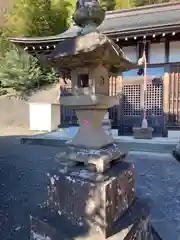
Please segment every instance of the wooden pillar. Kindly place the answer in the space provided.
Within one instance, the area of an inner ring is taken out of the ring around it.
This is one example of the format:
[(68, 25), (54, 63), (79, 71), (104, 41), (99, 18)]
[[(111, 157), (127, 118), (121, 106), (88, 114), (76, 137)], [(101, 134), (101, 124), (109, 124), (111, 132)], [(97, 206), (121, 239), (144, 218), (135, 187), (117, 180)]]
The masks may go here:
[(118, 128), (122, 127), (123, 126), (124, 112), (124, 100), (123, 85), (123, 81), (124, 83), (123, 78), (121, 73), (118, 77), (117, 75), (117, 82), (116, 80), (117, 86), (116, 85), (117, 89), (117, 94), (119, 97), (119, 105), (117, 111), (117, 122)]

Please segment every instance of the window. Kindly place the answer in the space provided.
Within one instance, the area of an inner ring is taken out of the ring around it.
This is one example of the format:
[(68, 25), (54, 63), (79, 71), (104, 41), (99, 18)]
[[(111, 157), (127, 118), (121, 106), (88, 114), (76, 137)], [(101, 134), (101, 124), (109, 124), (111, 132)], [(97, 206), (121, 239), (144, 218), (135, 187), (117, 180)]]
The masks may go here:
[(149, 61), (150, 64), (163, 63), (165, 62), (165, 44), (163, 41), (162, 43), (158, 43), (152, 44), (150, 46)]
[(123, 47), (123, 51), (124, 53), (129, 59), (130, 60), (134, 62), (137, 62), (137, 47), (135, 46), (126, 46), (128, 47)]
[(79, 75), (78, 76), (78, 88), (84, 88), (89, 87), (89, 78), (88, 74), (81, 74)]
[(175, 42), (170, 42), (169, 49), (169, 62), (180, 62), (180, 41), (173, 41)]

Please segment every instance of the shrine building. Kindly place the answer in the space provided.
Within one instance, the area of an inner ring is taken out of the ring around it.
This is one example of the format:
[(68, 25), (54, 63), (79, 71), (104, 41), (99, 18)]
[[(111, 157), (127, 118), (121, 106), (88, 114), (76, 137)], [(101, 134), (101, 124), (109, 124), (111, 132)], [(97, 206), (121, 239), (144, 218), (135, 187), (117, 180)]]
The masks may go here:
[[(180, 3), (164, 3), (166, 4), (150, 5), (131, 9), (119, 10), (107, 12), (105, 20), (99, 28), (99, 31), (105, 34), (116, 42), (123, 50), (126, 56), (132, 61), (137, 62), (142, 55), (145, 43), (147, 66), (147, 108), (149, 124), (153, 126), (155, 135), (167, 136), (167, 128), (176, 128), (180, 127), (180, 17)], [(137, 75), (137, 69), (122, 73), (112, 74), (109, 79), (109, 95), (120, 95), (120, 104), (109, 110), (112, 126), (119, 129), (119, 134), (131, 134), (132, 130), (132, 125), (136, 125), (140, 124), (141, 113), (143, 100), (143, 95), (144, 85), (143, 76)], [(11, 38), (11, 41), (22, 48), (35, 56), (49, 54), (56, 46), (59, 42), (77, 35), (80, 30), (77, 26), (73, 25), (68, 30), (61, 34), (55, 36), (43, 37), (19, 37)], [(76, 117), (73, 111), (69, 110), (63, 110), (67, 113), (62, 114), (62, 122), (68, 122), (68, 124), (76, 124)]]

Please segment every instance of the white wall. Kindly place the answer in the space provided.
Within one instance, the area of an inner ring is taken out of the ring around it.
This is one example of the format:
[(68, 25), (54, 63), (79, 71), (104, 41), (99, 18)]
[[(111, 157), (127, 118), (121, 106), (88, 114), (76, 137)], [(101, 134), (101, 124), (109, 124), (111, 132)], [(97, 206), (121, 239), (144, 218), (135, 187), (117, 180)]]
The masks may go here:
[(169, 51), (169, 62), (180, 62), (180, 41), (173, 41), (175, 42), (170, 42)]
[[(151, 64), (155, 64), (164, 63), (166, 62), (165, 49), (165, 43), (163, 42), (159, 43), (154, 43), (150, 44), (149, 52), (149, 56), (148, 63)], [(180, 62), (180, 41), (174, 41), (169, 43), (169, 62)], [(137, 62), (138, 58), (138, 51), (137, 46), (126, 46), (128, 47), (123, 47), (123, 50), (125, 54), (131, 61), (136, 62)]]
[(149, 58), (149, 62), (150, 64), (163, 63), (165, 62), (165, 44), (163, 41), (162, 43), (158, 43), (150, 44)]

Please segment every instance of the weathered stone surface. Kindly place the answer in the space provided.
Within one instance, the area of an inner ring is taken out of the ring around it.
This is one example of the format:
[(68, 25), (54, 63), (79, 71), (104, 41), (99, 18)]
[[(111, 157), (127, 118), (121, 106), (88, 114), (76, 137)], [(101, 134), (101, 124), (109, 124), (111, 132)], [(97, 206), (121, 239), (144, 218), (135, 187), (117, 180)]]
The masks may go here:
[(114, 166), (103, 175), (95, 172), (89, 171), (79, 167), (68, 168), (63, 165), (59, 165), (57, 170), (49, 175), (49, 201), (51, 209), (56, 209), (61, 215), (66, 216), (73, 224), (83, 226), (88, 225), (89, 227), (98, 229), (104, 236), (108, 236), (111, 233), (113, 225), (131, 205), (135, 198), (135, 170), (133, 165), (125, 162), (121, 162)]
[(100, 149), (90, 149), (78, 147), (72, 145), (68, 145), (65, 152), (60, 152), (59, 154), (55, 159), (62, 164), (66, 166), (70, 166), (68, 165), (74, 166), (80, 163), (84, 164), (87, 169), (90, 169), (95, 171), (101, 173), (105, 172), (113, 163), (116, 163), (124, 160), (127, 155), (126, 153), (121, 152), (119, 146), (116, 144), (110, 144)]
[[(68, 219), (63, 216), (58, 214), (58, 212), (51, 212), (46, 208), (38, 209), (38, 217), (31, 218), (31, 240), (60, 240), (58, 239), (67, 240), (104, 240), (107, 238), (101, 234), (96, 228), (90, 229), (88, 225), (84, 226), (74, 226)], [(137, 198), (134, 203), (122, 217), (117, 221), (113, 224), (112, 231), (112, 236), (106, 239), (111, 240), (153, 240), (152, 230), (149, 224), (149, 214), (150, 212), (148, 207), (144, 201)]]
[(72, 69), (76, 67), (89, 66), (92, 64), (94, 65), (98, 65), (101, 63), (107, 67), (112, 71), (122, 71), (120, 72), (126, 71), (137, 68), (138, 64), (132, 62), (126, 57), (121, 49), (115, 42), (110, 39), (105, 35), (101, 33), (95, 32), (91, 32), (83, 36), (79, 36), (67, 39), (65, 41), (59, 42), (54, 50), (50, 54), (40, 60), (47, 62), (52, 63), (58, 66), (58, 69)]

